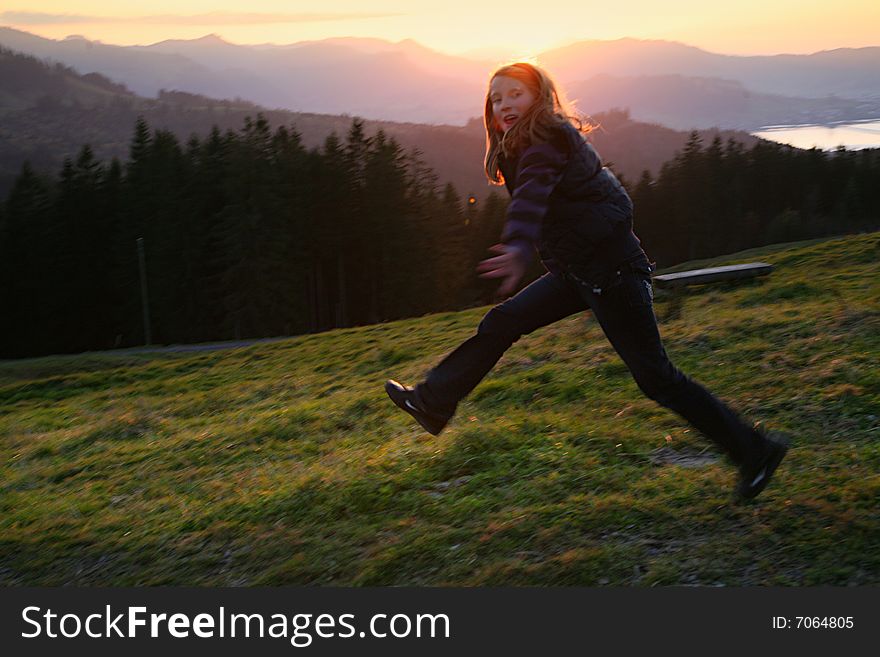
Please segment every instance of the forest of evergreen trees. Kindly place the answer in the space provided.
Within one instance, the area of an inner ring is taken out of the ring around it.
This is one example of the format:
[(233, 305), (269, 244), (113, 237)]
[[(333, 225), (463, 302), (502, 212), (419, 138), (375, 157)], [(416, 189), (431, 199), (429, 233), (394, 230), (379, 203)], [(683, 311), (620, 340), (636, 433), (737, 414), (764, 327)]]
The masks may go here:
[(655, 180), (645, 171), (636, 185), (627, 185), (634, 201), (636, 230), (646, 250), (661, 266), (734, 252), (768, 244), (880, 229), (880, 149), (849, 151), (842, 149), (829, 153), (816, 149), (804, 150), (768, 141), (759, 141), (750, 150), (730, 139), (724, 145), (718, 136), (705, 148), (696, 132), (691, 134), (686, 146), (673, 160), (664, 164)]
[[(488, 303), (497, 282), (478, 280), (473, 269), (501, 233), (507, 200), (495, 192), (477, 204), (461, 199), (451, 185), (442, 186), (420, 158), (380, 131), (369, 138), (356, 118), (344, 139), (333, 133), (319, 149), (306, 150), (294, 128), (272, 130), (260, 115), (238, 131), (213, 132), (182, 145), (173, 134), (137, 121), (127, 163), (97, 161), (88, 145), (52, 179), (25, 164), (0, 212), (0, 307), (3, 311), (0, 357), (9, 358), (133, 346), (145, 343), (137, 241), (143, 239), (152, 343), (167, 344), (291, 335), (377, 322)], [(880, 150), (845, 152), (803, 151), (762, 141), (749, 151), (736, 142), (716, 140), (705, 149), (695, 132), (684, 150), (653, 179), (647, 171), (631, 189), (636, 207), (636, 230), (650, 256), (664, 266), (768, 243), (873, 229), (880, 225)]]
[(242, 130), (222, 134), (215, 128), (204, 141), (194, 138), (182, 146), (172, 134), (137, 121), (128, 162), (99, 163), (86, 145), (74, 161), (66, 161), (56, 181), (40, 175), (25, 165), (0, 213), (0, 265), (4, 282), (0, 294), (3, 316), (0, 358), (135, 346), (145, 342), (137, 240), (143, 238), (152, 343), (183, 343), (296, 334), (412, 316), (479, 303), (488, 287), (473, 274), (476, 263), (500, 234), (505, 206), (496, 194), (477, 208), (462, 202), (450, 185), (443, 190), (415, 152), (408, 153), (381, 132), (367, 138), (361, 121), (354, 119), (345, 140), (331, 134), (321, 149), (305, 150), (295, 130), (282, 127), (272, 133), (263, 117), (246, 121)]

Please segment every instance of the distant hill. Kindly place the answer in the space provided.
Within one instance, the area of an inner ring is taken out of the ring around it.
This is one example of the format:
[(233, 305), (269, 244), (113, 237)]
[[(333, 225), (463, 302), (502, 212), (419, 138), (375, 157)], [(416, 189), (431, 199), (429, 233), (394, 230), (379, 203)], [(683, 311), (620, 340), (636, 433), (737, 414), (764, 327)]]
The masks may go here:
[(880, 100), (880, 47), (844, 48), (805, 55), (740, 56), (712, 53), (684, 44), (666, 41), (625, 38), (611, 41), (590, 40), (541, 53), (540, 60), (562, 80), (576, 80), (599, 74), (624, 77), (678, 75), (687, 77), (716, 78), (738, 82), (751, 92), (809, 98), (820, 98), (832, 95), (851, 99)]
[[(246, 46), (232, 44), (213, 34), (196, 40), (168, 40), (148, 46), (113, 46), (77, 37), (56, 41), (9, 28), (0, 28), (0, 45), (43, 58), (51, 58), (84, 73), (97, 72), (124, 83), (137, 94), (153, 97), (162, 89), (173, 89), (219, 98), (243, 98), (266, 107), (313, 113), (358, 115), (372, 120), (463, 125), (480, 110), (486, 81), (496, 62), (441, 54), (410, 40), (393, 43), (377, 39), (338, 38), (281, 45)], [(752, 130), (769, 124), (841, 121), (880, 117), (880, 48), (843, 49), (808, 55), (783, 55), (771, 57), (737, 57), (711, 53), (679, 43), (622, 39), (614, 41), (586, 41), (540, 54), (539, 59), (569, 91), (581, 99), (579, 110), (592, 114), (627, 106), (635, 119), (682, 129), (719, 127)]]
[(578, 106), (631, 108), (633, 119), (659, 123), (672, 128), (683, 130), (724, 126), (730, 129), (753, 130), (759, 126), (818, 123), (822, 124), (849, 120), (853, 117), (880, 117), (880, 101), (858, 100), (847, 100), (835, 97), (813, 98), (795, 98), (748, 90), (741, 82), (727, 79), (690, 77), (674, 74), (627, 77), (618, 77), (602, 74), (583, 81), (569, 83), (566, 88), (570, 96), (579, 100)]
[(3, 82), (0, 92), (0, 113), (31, 108), (45, 102), (50, 98), (56, 98), (70, 104), (81, 104), (91, 106), (112, 102), (115, 98), (133, 98), (134, 94), (121, 84), (115, 83), (102, 74), (94, 73), (79, 75), (71, 68), (59, 63), (51, 66), (34, 58), (17, 54), (0, 47), (0, 78)]
[[(5, 83), (0, 94), (0, 198), (4, 198), (25, 159), (38, 169), (57, 174), (64, 157), (74, 157), (84, 143), (90, 144), (99, 158), (126, 157), (136, 117), (142, 114), (152, 127), (172, 130), (183, 142), (193, 134), (205, 135), (215, 123), (223, 130), (241, 128), (246, 116), (262, 112), (273, 126), (294, 124), (308, 147), (320, 146), (332, 131), (344, 136), (352, 124), (351, 115), (327, 115), (270, 110), (242, 100), (221, 100), (183, 92), (162, 91), (157, 98), (145, 98), (99, 74), (80, 75), (63, 65), (51, 65), (23, 54), (0, 49), (0, 72)], [(367, 120), (368, 135), (381, 128), (407, 148), (420, 148), (426, 163), (434, 169), (441, 183), (452, 182), (461, 194), (486, 195), (490, 190), (482, 170), (484, 135), (481, 121), (474, 118), (464, 127)], [(592, 137), (602, 156), (627, 178), (634, 181), (645, 168), (655, 172), (685, 144), (687, 133), (635, 121), (620, 111), (595, 115), (601, 126)], [(723, 139), (734, 138), (749, 146), (758, 140), (745, 132), (723, 131)], [(716, 131), (704, 131), (704, 139), (709, 142)]]
[(114, 79), (123, 80), (135, 93), (154, 97), (160, 89), (174, 89), (221, 98), (241, 97), (267, 107), (309, 112), (358, 115), (366, 118), (425, 123), (464, 123), (480, 106), (487, 65), (436, 53), (407, 40), (388, 48), (377, 48), (378, 40), (340, 39), (280, 46), (236, 46), (213, 36), (191, 41), (167, 41), (145, 47), (122, 47), (92, 42), (78, 38), (55, 41), (8, 28), (0, 28), (0, 44), (18, 51), (62, 62), (84, 73), (96, 70)]
[[(220, 85), (222, 78), (209, 69), (181, 55), (157, 53), (142, 53), (129, 48), (93, 42), (81, 37), (72, 37), (59, 41), (47, 39), (9, 28), (0, 28), (0, 45), (10, 49), (44, 59), (50, 59), (72, 67), (81, 73), (99, 72), (115, 80), (123, 80), (132, 91), (141, 95), (155, 96), (160, 88), (199, 92), (201, 87)], [(234, 84), (242, 90), (236, 95), (244, 97), (256, 90), (252, 85), (248, 85), (246, 76), (226, 74), (227, 84)]]

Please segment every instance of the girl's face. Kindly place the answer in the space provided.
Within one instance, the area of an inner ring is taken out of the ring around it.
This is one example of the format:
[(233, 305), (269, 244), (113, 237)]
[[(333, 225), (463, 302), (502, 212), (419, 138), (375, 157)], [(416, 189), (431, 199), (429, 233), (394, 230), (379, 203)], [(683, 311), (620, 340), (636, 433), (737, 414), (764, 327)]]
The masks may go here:
[(509, 76), (495, 76), (490, 83), (489, 98), (492, 106), (494, 118), (499, 129), (506, 133), (529, 109), (535, 103), (536, 97), (523, 82)]

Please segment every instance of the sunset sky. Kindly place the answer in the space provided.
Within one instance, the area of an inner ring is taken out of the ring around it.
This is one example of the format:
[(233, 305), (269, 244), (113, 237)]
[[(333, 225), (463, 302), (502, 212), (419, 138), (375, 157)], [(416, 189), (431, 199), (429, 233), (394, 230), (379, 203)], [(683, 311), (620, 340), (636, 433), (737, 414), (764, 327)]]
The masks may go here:
[(806, 53), (836, 48), (880, 45), (880, 2), (876, 0), (741, 0), (736, 4), (686, 0), (623, 0), (613, 3), (578, 0), (507, 0), (503, 1), (445, 0), (427, 3), (420, 0), (325, 0), (321, 2), (281, 0), (153, 0), (148, 3), (117, 0), (8, 0), (0, 14), (0, 24), (58, 40), (72, 33), (114, 44), (148, 44), (170, 38), (191, 39), (213, 32), (236, 44), (285, 43), (339, 36), (375, 37), (393, 41), (411, 38), (433, 49), (455, 54), (486, 50), (490, 55), (527, 56), (578, 40), (630, 37), (679, 41), (715, 52), (734, 54)]

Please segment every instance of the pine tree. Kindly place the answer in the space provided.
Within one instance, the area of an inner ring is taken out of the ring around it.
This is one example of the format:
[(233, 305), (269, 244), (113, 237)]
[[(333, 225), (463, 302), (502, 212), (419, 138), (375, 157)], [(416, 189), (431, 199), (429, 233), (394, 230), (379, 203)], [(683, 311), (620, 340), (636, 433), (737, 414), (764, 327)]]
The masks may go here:
[(278, 285), (283, 306), (279, 319), (284, 335), (309, 331), (306, 291), (306, 277), (307, 249), (303, 241), (307, 219), (308, 187), (308, 156), (299, 133), (292, 126), (290, 130), (281, 125), (273, 138), (273, 164), (277, 172), (280, 201), (282, 207), (277, 237), (281, 245), (283, 266), (279, 271)]
[(104, 183), (106, 171), (95, 158), (92, 150), (87, 144), (81, 150), (75, 162), (66, 161), (61, 174), (55, 203), (54, 226), (55, 270), (58, 276), (51, 288), (55, 296), (53, 317), (50, 326), (55, 339), (53, 350), (62, 352), (83, 351), (97, 347), (108, 348), (113, 346), (114, 330), (112, 318), (104, 311), (112, 298), (112, 286), (107, 274), (110, 263), (112, 208), (108, 207), (104, 199)]
[(675, 194), (675, 217), (676, 221), (675, 232), (677, 238), (683, 240), (687, 246), (687, 259), (694, 259), (707, 252), (704, 247), (706, 239), (706, 213), (708, 209), (706, 199), (704, 157), (702, 149), (702, 139), (697, 131), (692, 131), (683, 150), (675, 159), (678, 172)]
[(413, 296), (418, 294), (417, 273), (418, 262), (412, 257), (411, 241), (417, 238), (409, 221), (411, 213), (406, 203), (406, 166), (404, 152), (395, 140), (387, 138), (384, 132), (379, 130), (370, 145), (364, 171), (365, 180), (364, 213), (369, 232), (376, 237), (372, 240), (369, 256), (372, 261), (372, 277), (370, 294), (371, 306), (370, 315), (373, 322), (404, 316), (413, 303)]
[[(152, 152), (152, 136), (148, 125), (143, 117), (139, 117), (136, 122), (129, 150), (129, 159), (126, 163), (121, 194), (124, 200), (114, 233), (113, 256), (113, 292), (120, 304), (115, 312), (121, 346), (131, 346), (144, 343), (146, 338), (143, 331), (141, 290), (137, 246), (137, 238), (144, 238), (149, 219), (155, 211), (156, 196), (153, 189)], [(146, 245), (147, 253), (151, 252), (152, 242), (148, 240)]]
[(50, 181), (36, 173), (26, 160), (13, 185), (5, 205), (2, 240), (0, 246), (2, 273), (2, 300), (5, 318), (0, 324), (3, 338), (0, 342), (0, 355), (10, 358), (40, 355), (48, 352), (47, 347), (52, 336), (47, 327), (54, 310), (51, 304), (47, 282), (55, 278), (53, 251), (48, 243), (51, 237), (52, 186)]
[(147, 197), (147, 215), (143, 216), (142, 233), (145, 248), (151, 319), (154, 342), (161, 344), (174, 342), (174, 337), (186, 333), (185, 320), (180, 311), (182, 305), (181, 297), (186, 288), (185, 267), (188, 247), (192, 237), (188, 230), (188, 218), (183, 211), (183, 193), (187, 184), (187, 172), (182, 148), (174, 134), (166, 130), (156, 130), (153, 134), (148, 158), (149, 184), (148, 189), (138, 189), (137, 194)]
[(283, 323), (276, 320), (283, 311), (284, 290), (278, 284), (283, 278), (285, 247), (279, 236), (285, 222), (276, 171), (272, 167), (272, 136), (267, 123), (261, 115), (256, 120), (246, 119), (242, 135), (230, 145), (230, 175), (228, 181), (228, 202), (221, 212), (219, 233), (222, 243), (221, 249), (225, 260), (221, 278), (224, 289), (225, 329), (235, 340), (271, 334), (278, 335), (283, 332)]
[(188, 167), (191, 171), (189, 192), (187, 196), (187, 213), (197, 245), (194, 249), (193, 261), (188, 263), (192, 276), (192, 284), (188, 286), (188, 304), (193, 317), (190, 324), (194, 341), (220, 340), (228, 336), (222, 327), (227, 326), (224, 304), (224, 290), (222, 276), (226, 260), (225, 256), (220, 216), (228, 201), (228, 190), (230, 137), (221, 133), (215, 124), (205, 140), (198, 143), (191, 142), (187, 152)]
[[(356, 193), (352, 188), (351, 166), (344, 146), (334, 132), (325, 139), (323, 153), (312, 153), (309, 171), (310, 190), (306, 207), (306, 220), (303, 232), (307, 267), (311, 331), (331, 329), (344, 314), (347, 322), (352, 309), (340, 305), (339, 296), (349, 299), (348, 286), (349, 276), (345, 269), (346, 232), (342, 225), (352, 230), (354, 221), (350, 211), (351, 195)], [(343, 290), (342, 295), (337, 294), (339, 289)], [(340, 194), (340, 185), (345, 189)]]

